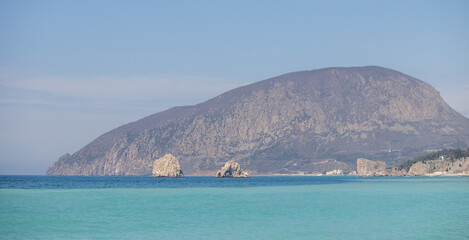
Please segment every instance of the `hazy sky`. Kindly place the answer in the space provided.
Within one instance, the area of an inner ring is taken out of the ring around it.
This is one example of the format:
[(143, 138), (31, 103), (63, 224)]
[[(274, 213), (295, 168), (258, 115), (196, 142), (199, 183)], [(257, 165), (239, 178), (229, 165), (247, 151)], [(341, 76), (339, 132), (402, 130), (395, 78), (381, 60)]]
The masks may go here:
[(469, 1), (251, 1), (95, 1), (41, 1), (1, 0), (0, 5), (0, 174), (43, 174), (49, 165), (67, 152), (72, 154), (101, 134), (121, 125), (177, 105), (192, 105), (216, 96), (230, 89), (289, 72), (337, 66), (354, 66), (375, 65), (394, 69), (428, 82), (435, 87), (452, 107), (469, 117)]

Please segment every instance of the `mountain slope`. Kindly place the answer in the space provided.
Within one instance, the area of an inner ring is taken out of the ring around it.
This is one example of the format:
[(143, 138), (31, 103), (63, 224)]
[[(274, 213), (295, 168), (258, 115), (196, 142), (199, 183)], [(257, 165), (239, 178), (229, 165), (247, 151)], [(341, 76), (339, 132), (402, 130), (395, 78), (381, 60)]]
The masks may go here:
[(183, 172), (189, 175), (219, 169), (227, 160), (234, 160), (253, 173), (270, 173), (319, 172), (335, 169), (354, 170), (357, 157), (380, 159), (392, 164), (422, 154), (425, 150), (449, 147), (466, 147), (469, 143), (469, 120), (450, 108), (439, 95), (437, 91), (428, 84), (399, 72), (379, 67), (357, 67), (353, 68), (331, 68), (290, 73), (234, 89), (198, 105), (172, 108), (115, 129), (101, 136), (71, 156), (66, 154), (47, 170), (47, 174), (74, 175), (149, 175), (154, 160), (168, 153), (175, 155), (180, 161)]

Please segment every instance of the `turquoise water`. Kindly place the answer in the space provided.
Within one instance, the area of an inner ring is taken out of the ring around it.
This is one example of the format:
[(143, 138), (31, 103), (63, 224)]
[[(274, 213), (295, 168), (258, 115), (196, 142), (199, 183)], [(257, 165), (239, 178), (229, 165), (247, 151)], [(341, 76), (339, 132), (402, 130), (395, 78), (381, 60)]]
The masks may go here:
[(367, 178), (345, 177), (254, 177), (250, 179), (224, 180), (213, 178), (155, 179), (148, 177), (133, 178), (119, 177), (110, 178), (80, 177), (17, 177), (1, 176), (0, 181), (0, 239), (206, 239), (442, 239), (469, 239), (469, 178), (458, 177), (428, 178)]

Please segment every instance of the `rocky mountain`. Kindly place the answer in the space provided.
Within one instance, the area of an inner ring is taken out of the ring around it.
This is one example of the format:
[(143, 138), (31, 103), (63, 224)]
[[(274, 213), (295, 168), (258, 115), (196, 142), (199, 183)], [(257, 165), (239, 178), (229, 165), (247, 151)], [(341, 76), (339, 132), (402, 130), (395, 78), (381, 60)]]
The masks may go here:
[(238, 162), (253, 174), (313, 172), (323, 172), (338, 169), (348, 172), (356, 170), (356, 158), (380, 159), (390, 165), (402, 162), (427, 151), (444, 148), (466, 148), (469, 144), (469, 120), (452, 109), (429, 84), (399, 72), (381, 67), (354, 67), (350, 68), (330, 68), (290, 73), (231, 90), (205, 102), (193, 106), (175, 107), (122, 126), (102, 135), (72, 155), (65, 154), (47, 170), (47, 174), (72, 175), (151, 175), (153, 162), (169, 152), (177, 157), (185, 174), (190, 175), (208, 172), (214, 173), (230, 160)]

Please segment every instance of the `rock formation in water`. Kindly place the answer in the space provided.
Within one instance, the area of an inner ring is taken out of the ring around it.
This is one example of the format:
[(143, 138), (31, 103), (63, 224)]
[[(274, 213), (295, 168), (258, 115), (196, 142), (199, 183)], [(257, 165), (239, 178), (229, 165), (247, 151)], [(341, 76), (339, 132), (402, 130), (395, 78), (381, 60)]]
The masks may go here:
[(183, 173), (180, 166), (178, 159), (174, 156), (170, 154), (166, 154), (165, 156), (156, 160), (153, 165), (152, 176), (155, 177), (184, 177)]
[(379, 159), (393, 165), (419, 155), (428, 149), (467, 147), (469, 143), (469, 121), (446, 104), (437, 91), (428, 84), (399, 72), (379, 67), (358, 67), (354, 68), (331, 68), (291, 73), (269, 79), (235, 89), (202, 103), (193, 106), (177, 107), (149, 116), (135, 122), (127, 124), (102, 135), (72, 155), (62, 157), (46, 171), (51, 175), (148, 175), (152, 173), (153, 160), (169, 152), (178, 156), (185, 173), (190, 175), (217, 170), (228, 160), (235, 160), (255, 174), (279, 173), (284, 174), (302, 172), (307, 173), (332, 171), (337, 168), (346, 173), (356, 170), (356, 156), (372, 159)]
[(360, 158), (358, 158), (357, 161), (357, 175), (360, 176), (386, 176), (389, 174), (387, 170), (386, 163), (381, 161), (377, 161)]
[(222, 167), (220, 171), (217, 172), (216, 177), (239, 177), (241, 178), (250, 177), (250, 176), (247, 172), (242, 170), (240, 164), (232, 160), (230, 160)]

